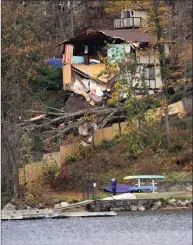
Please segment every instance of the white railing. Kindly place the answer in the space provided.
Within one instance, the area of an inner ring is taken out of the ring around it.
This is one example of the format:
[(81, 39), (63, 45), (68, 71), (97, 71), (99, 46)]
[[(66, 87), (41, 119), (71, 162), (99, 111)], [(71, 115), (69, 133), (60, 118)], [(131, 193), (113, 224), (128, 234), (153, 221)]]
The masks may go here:
[(133, 26), (133, 28), (136, 27), (141, 27), (141, 17), (129, 17), (131, 18), (126, 18), (114, 19), (114, 29), (132, 28)]

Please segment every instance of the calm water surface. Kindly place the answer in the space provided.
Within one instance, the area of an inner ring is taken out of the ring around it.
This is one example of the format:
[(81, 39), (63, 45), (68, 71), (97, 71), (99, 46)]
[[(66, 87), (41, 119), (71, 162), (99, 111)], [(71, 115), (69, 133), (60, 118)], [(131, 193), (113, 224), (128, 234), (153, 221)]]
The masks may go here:
[(164, 211), (142, 212), (132, 212), (122, 213), (115, 217), (97, 218), (80, 218), (36, 220), (27, 221), (6, 221), (2, 222), (2, 245), (192, 245), (192, 210), (183, 210), (181, 211)]

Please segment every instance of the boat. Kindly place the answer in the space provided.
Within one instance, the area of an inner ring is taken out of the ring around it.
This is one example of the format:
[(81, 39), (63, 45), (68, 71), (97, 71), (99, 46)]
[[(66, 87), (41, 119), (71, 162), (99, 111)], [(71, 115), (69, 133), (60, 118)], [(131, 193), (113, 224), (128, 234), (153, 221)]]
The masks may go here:
[[(117, 184), (116, 193), (125, 193), (129, 192), (129, 188), (133, 187), (131, 185), (121, 184)], [(112, 187), (110, 186), (105, 186), (104, 189), (106, 192), (112, 192)]]
[[(127, 176), (122, 179), (125, 180), (135, 180), (135, 179), (139, 182), (136, 185), (129, 188), (129, 192), (139, 192), (150, 191), (154, 192), (158, 189), (155, 185), (158, 183), (155, 183), (155, 180), (165, 179), (165, 177), (160, 175), (136, 175), (134, 176)], [(152, 185), (145, 185), (141, 186), (141, 179), (145, 179), (152, 180)]]
[(100, 200), (102, 200), (106, 201), (113, 200), (127, 200), (136, 199), (136, 196), (134, 194), (130, 193), (123, 193), (125, 194), (120, 194), (115, 196), (107, 197)]
[[(158, 189), (155, 185), (158, 183), (155, 183), (156, 178), (158, 180), (165, 179), (165, 177), (160, 175), (136, 175), (134, 176), (127, 176), (122, 179), (125, 180), (137, 180), (137, 184), (133, 185), (121, 184), (117, 184), (116, 193), (127, 193), (144, 192), (154, 192), (158, 190)], [(152, 182), (152, 184), (150, 185), (141, 185), (141, 181), (142, 179), (145, 180), (151, 180)], [(104, 187), (104, 189), (106, 192), (113, 192), (111, 186), (108, 186)]]

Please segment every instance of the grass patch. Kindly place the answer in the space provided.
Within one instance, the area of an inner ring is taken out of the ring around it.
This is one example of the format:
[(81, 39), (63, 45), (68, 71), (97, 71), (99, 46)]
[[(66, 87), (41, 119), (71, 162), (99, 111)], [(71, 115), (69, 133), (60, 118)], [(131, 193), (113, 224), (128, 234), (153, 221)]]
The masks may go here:
[(151, 195), (144, 193), (140, 194), (142, 193), (135, 193), (136, 197), (139, 198), (152, 199), (156, 199), (163, 198), (165, 202), (166, 201), (170, 199), (183, 200), (188, 200), (192, 199), (192, 194), (186, 193), (185, 194), (167, 195), (163, 193), (163, 197), (161, 194), (160, 196), (161, 192), (157, 193), (160, 195), (156, 195), (156, 192), (155, 195), (151, 194)]
[(192, 172), (187, 172), (184, 171), (180, 172), (174, 172), (162, 174), (166, 177), (163, 181), (172, 182), (192, 182), (193, 178)]
[(184, 200), (188, 200), (192, 199), (192, 194), (190, 194), (186, 193), (186, 194), (173, 195), (165, 196), (164, 199), (166, 201), (170, 200), (169, 199)]
[(10, 202), (13, 196), (13, 192), (10, 190), (9, 191), (3, 192), (1, 194), (1, 205), (2, 209), (8, 202)]

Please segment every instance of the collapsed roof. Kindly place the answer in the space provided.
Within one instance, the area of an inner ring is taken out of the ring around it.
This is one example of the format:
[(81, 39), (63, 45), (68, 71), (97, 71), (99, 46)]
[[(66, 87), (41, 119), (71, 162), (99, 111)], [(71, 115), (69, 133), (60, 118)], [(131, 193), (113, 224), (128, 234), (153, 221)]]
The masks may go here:
[(114, 43), (133, 42), (155, 42), (156, 40), (156, 36), (150, 34), (144, 33), (143, 34), (140, 30), (132, 29), (125, 29), (123, 30), (112, 30), (88, 31), (81, 33), (74, 37), (59, 43), (59, 45), (64, 44), (73, 44), (71, 45), (82, 44), (88, 45), (94, 43), (100, 45), (104, 45), (106, 41), (107, 42), (109, 43), (116, 42)]

